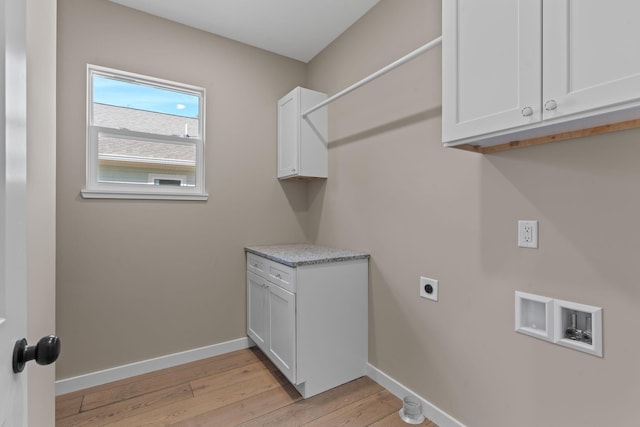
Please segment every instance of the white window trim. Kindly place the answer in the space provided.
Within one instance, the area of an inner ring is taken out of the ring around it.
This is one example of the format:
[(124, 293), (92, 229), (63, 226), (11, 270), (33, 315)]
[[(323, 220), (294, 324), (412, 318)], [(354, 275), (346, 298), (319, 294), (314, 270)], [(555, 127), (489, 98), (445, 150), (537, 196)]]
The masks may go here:
[[(83, 198), (130, 199), (202, 200), (208, 200), (208, 195), (205, 190), (205, 166), (204, 162), (205, 120), (205, 89), (198, 87), (89, 64), (87, 64), (87, 73), (86, 162), (86, 187), (80, 191)], [(94, 74), (106, 77), (185, 92), (200, 97), (199, 125), (198, 138), (190, 137), (176, 137), (119, 129), (92, 126), (93, 78)], [(98, 155), (97, 138), (99, 133), (123, 136), (134, 139), (158, 142), (168, 142), (175, 144), (195, 145), (196, 151), (196, 170), (195, 175), (196, 185), (192, 187), (163, 186), (129, 183), (107, 183), (98, 181)]]

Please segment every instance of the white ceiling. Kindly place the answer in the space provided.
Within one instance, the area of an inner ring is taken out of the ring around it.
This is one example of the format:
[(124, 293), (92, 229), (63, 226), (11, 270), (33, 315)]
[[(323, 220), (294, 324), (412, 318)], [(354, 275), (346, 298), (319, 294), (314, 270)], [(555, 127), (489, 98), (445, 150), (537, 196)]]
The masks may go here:
[(117, 3), (231, 39), (305, 62), (310, 60), (376, 4), (380, 0), (110, 0)]

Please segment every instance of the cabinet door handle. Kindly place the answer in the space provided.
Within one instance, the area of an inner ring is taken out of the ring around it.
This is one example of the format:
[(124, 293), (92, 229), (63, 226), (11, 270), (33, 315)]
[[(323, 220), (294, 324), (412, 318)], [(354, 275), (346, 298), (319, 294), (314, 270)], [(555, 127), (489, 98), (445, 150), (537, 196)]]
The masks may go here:
[(279, 273), (275, 273), (275, 277), (279, 279), (281, 279), (281, 275)]
[(521, 112), (524, 117), (528, 117), (532, 115), (533, 114), (533, 110), (531, 107), (527, 106), (522, 109)]
[(551, 111), (556, 109), (557, 107), (557, 102), (554, 100), (550, 100), (545, 103), (545, 108), (547, 111)]

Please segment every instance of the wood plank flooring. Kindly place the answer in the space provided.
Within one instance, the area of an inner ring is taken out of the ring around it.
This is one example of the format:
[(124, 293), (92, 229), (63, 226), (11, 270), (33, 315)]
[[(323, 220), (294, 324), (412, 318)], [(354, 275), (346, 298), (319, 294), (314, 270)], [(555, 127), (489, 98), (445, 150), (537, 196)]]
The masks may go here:
[[(239, 351), (63, 395), (56, 397), (56, 427), (77, 426), (239, 426), (246, 427), (269, 426), (366, 426), (381, 427), (408, 426), (397, 416), (402, 404), (400, 400), (366, 376), (305, 400), (260, 351), (254, 348)], [(426, 419), (421, 426), (438, 427)]]

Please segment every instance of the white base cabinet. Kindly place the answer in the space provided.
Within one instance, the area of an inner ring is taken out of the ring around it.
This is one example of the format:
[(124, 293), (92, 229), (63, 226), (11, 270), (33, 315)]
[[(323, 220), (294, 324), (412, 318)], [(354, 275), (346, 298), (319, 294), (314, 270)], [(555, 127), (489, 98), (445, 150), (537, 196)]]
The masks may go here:
[(305, 398), (309, 397), (365, 375), (368, 351), (368, 259), (363, 259), (317, 264), (301, 265), (293, 268), (247, 252), (247, 334)]

